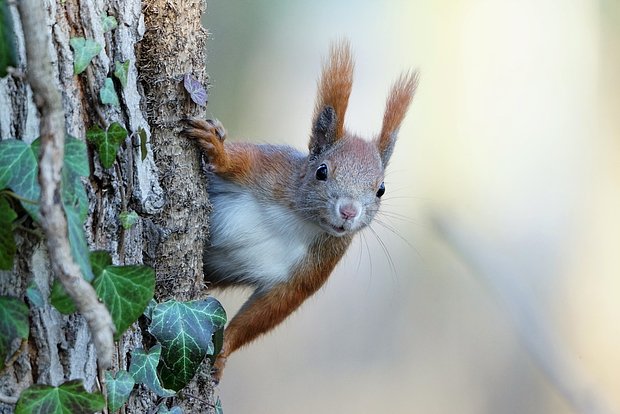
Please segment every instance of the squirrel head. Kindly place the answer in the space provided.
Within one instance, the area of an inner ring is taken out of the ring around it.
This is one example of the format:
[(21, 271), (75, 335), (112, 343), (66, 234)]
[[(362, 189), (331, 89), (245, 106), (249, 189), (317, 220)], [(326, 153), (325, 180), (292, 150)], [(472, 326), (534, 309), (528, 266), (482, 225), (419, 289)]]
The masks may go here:
[(374, 139), (367, 141), (348, 132), (344, 126), (344, 118), (351, 91), (354, 65), (348, 41), (342, 41), (332, 46), (330, 56), (322, 70), (309, 144), (309, 155), (306, 169), (302, 174), (301, 184), (296, 202), (305, 216), (310, 218), (324, 231), (334, 236), (351, 235), (369, 224), (378, 210), (381, 198), (385, 192), (384, 171), (393, 152), (399, 128), (413, 97), (418, 81), (417, 71), (404, 73), (394, 84), (388, 97), (381, 132)]

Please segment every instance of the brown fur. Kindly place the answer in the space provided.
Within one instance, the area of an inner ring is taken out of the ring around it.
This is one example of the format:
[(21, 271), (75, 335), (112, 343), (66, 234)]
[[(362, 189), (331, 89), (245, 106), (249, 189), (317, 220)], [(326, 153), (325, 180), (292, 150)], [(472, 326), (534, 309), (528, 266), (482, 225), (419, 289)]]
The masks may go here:
[(404, 72), (393, 85), (387, 99), (381, 132), (379, 136), (378, 146), (380, 154), (390, 153), (394, 144), (394, 134), (398, 129), (403, 120), (409, 106), (412, 100), (418, 84), (418, 72)]

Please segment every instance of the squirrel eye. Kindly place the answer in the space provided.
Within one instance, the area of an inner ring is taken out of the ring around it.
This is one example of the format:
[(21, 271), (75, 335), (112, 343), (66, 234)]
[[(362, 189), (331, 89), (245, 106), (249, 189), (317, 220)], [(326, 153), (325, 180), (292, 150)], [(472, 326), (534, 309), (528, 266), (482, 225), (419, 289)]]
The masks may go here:
[(316, 171), (316, 179), (323, 181), (324, 181), (327, 179), (327, 175), (328, 171), (326, 164), (324, 164), (324, 163), (320, 165)]
[(385, 191), (385, 186), (383, 181), (380, 185), (379, 189), (376, 194), (378, 198), (382, 197), (384, 195)]

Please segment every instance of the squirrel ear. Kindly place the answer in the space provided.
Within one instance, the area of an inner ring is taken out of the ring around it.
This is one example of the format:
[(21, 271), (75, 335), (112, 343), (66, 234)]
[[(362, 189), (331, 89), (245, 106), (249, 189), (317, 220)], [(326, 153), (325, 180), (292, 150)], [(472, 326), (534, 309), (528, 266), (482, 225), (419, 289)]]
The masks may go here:
[(384, 166), (386, 166), (392, 154), (398, 134), (398, 131), (418, 85), (418, 73), (418, 71), (403, 73), (398, 80), (393, 85), (387, 100), (383, 121), (381, 133), (377, 140), (377, 144), (381, 157)]
[(329, 106), (325, 106), (318, 114), (313, 124), (312, 133), (309, 145), (309, 149), (311, 153), (317, 155), (321, 153), (336, 141), (337, 115), (333, 107)]

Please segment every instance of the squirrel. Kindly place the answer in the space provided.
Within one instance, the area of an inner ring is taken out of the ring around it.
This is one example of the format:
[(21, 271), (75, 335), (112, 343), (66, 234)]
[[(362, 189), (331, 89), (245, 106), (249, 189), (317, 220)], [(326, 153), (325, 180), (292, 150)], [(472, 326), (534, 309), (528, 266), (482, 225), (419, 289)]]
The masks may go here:
[(348, 40), (332, 43), (329, 59), (324, 64), (320, 78), (307, 155), (289, 146), (226, 142), (226, 131), (218, 120), (190, 119), (182, 134), (198, 143), (207, 159), (208, 192), (212, 205), (209, 245), (204, 248), (204, 275), (212, 287), (246, 286), (253, 289), (253, 293), (225, 329), (223, 346), (213, 367), (213, 380), (219, 382), (228, 357), (231, 353), (277, 326), (322, 286), (346, 251), (356, 233), (370, 224), (379, 208), (381, 198), (385, 191), (384, 171), (393, 152), (399, 128), (417, 87), (419, 75), (414, 71), (404, 72), (393, 85), (389, 94), (380, 134), (369, 142), (345, 130), (344, 120), (352, 85), (354, 64)]

